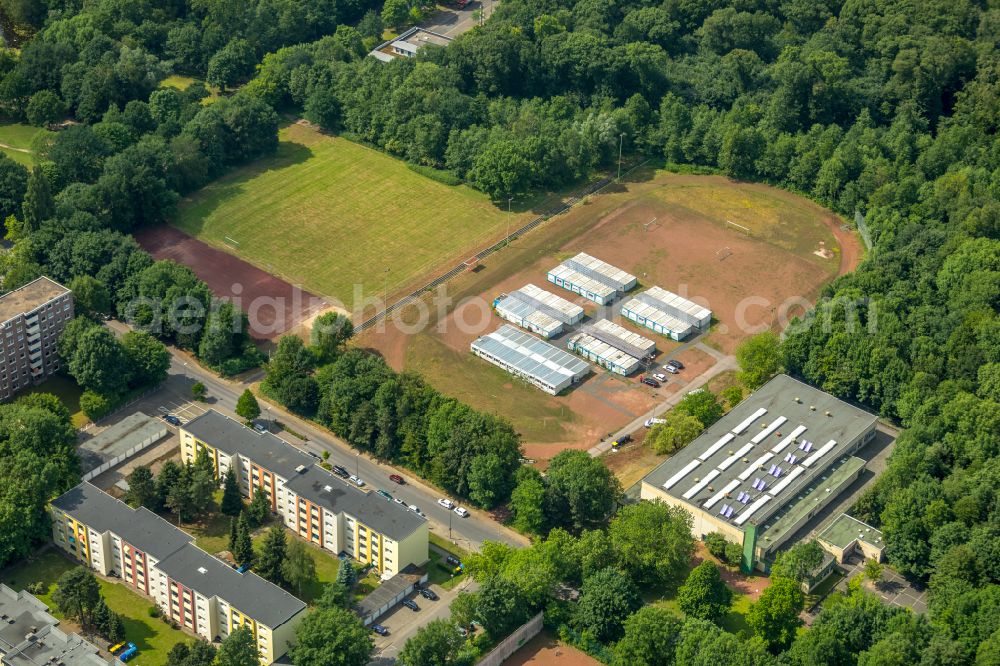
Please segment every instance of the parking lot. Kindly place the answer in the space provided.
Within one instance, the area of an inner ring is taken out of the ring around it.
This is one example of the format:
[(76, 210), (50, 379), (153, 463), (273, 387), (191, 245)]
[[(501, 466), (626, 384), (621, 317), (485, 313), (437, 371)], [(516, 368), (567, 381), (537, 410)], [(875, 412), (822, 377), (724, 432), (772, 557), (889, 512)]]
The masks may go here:
[(373, 634), (377, 657), (395, 658), (406, 642), (419, 628), (436, 619), (448, 619), (450, 615), (450, 604), (462, 591), (473, 591), (479, 587), (473, 580), (467, 579), (451, 590), (446, 590), (438, 585), (426, 585), (439, 596), (438, 600), (432, 601), (423, 598), (415, 591), (406, 597), (415, 601), (420, 610), (414, 611), (399, 604), (376, 621), (390, 631), (386, 637)]

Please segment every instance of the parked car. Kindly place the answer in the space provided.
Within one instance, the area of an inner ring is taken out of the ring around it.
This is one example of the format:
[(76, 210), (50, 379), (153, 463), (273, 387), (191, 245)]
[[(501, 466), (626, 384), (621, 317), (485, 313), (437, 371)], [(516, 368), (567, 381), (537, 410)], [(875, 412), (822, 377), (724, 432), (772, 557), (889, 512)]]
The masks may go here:
[(348, 471), (343, 467), (339, 465), (333, 465), (332, 468), (333, 473), (343, 478), (348, 478), (350, 475)]
[(453, 510), (454, 513), (464, 518), (470, 515), (469, 511), (463, 507), (457, 505)]
[(654, 379), (650, 377), (641, 377), (641, 383), (645, 384), (654, 388), (660, 388), (660, 383)]
[(398, 498), (393, 498), (393, 501), (396, 503), (401, 505), (405, 505), (405, 503), (402, 499)]
[(171, 414), (167, 414), (163, 417), (170, 425), (177, 426), (183, 425), (181, 421), (178, 417)]
[(455, 505), (452, 501), (446, 498), (441, 498), (437, 500), (438, 504), (445, 508), (449, 510), (453, 509)]
[(130, 642), (127, 645), (126, 649), (119, 654), (118, 657), (123, 663), (134, 657), (138, 652), (137, 646), (134, 643)]
[(447, 555), (445, 559), (446, 563), (450, 565), (457, 566), (461, 566), (461, 561), (457, 558), (452, 555)]
[(386, 491), (382, 489), (378, 489), (377, 493), (386, 499), (391, 501), (394, 499), (392, 495)]
[(397, 484), (401, 485), (405, 484), (405, 480), (400, 475), (396, 474), (391, 474), (389, 477), (390, 480)]
[(114, 655), (125, 647), (127, 643), (123, 641), (109, 648), (109, 652)]
[(674, 359), (672, 359), (667, 362), (667, 366), (672, 366), (682, 371), (685, 367), (683, 363)]
[(389, 630), (384, 626), (380, 624), (374, 624), (370, 627), (374, 632), (381, 636), (385, 636), (389, 635)]
[(419, 611), (421, 609), (416, 602), (410, 599), (405, 599), (400, 603), (404, 606), (410, 609), (415, 612)]
[(668, 381), (668, 380), (667, 376), (661, 373), (657, 373), (652, 376), (658, 381), (664, 383)]
[(666, 365), (662, 367), (665, 371), (671, 374), (679, 374), (679, 369), (674, 366), (670, 365)]
[(439, 598), (437, 594), (431, 590), (426, 588), (419, 589), (419, 594), (426, 599), (433, 601), (435, 601)]
[(257, 432), (262, 434), (268, 432), (268, 428), (264, 425), (260, 423), (254, 422), (253, 429)]
[(412, 504), (408, 506), (410, 510), (419, 515), (423, 515), (420, 509), (415, 505)]
[(319, 455), (312, 451), (306, 451), (310, 456), (318, 460), (322, 458)]
[(349, 475), (349, 480), (359, 487), (364, 487), (365, 483), (361, 478), (357, 476), (352, 474), (353, 475)]
[(666, 422), (666, 420), (661, 418), (650, 418), (644, 424), (647, 429), (657, 424), (661, 424)]
[(631, 435), (627, 434), (616, 439), (613, 446), (621, 446), (628, 443), (632, 441)]

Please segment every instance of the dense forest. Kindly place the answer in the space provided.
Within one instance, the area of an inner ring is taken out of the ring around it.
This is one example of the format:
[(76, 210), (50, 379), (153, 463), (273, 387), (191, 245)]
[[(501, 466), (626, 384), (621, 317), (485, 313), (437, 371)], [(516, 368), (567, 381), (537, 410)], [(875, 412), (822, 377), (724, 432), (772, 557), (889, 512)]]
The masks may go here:
[[(891, 565), (930, 586), (930, 614), (919, 621), (859, 603), (828, 611), (780, 657), (793, 664), (996, 664), (1000, 641), (1000, 147), (997, 109), (1000, 104), (1000, 9), (987, 0), (822, 0), (504, 1), (486, 23), (443, 48), (426, 47), (416, 59), (382, 63), (363, 56), (382, 30), (377, 5), (313, 0), (152, 0), (140, 1), (4, 0), (3, 7), (32, 34), (19, 50), (0, 51), (0, 107), (10, 118), (45, 124), (70, 116), (82, 123), (37, 141), (42, 165), (31, 172), (0, 158), (0, 209), (15, 246), (2, 258), (5, 290), (45, 271), (64, 281), (84, 275), (97, 277), (120, 308), (136, 295), (204, 291), (182, 269), (154, 264), (127, 235), (135, 227), (168, 219), (178, 198), (231, 168), (275, 150), (279, 113), (290, 112), (419, 164), (445, 170), (497, 198), (571, 183), (615, 162), (620, 141), (626, 152), (769, 183), (805, 194), (852, 219), (860, 212), (874, 247), (858, 270), (828, 286), (817, 309), (787, 332), (782, 349), (787, 370), (837, 395), (863, 404), (904, 426), (888, 468), (854, 511), (884, 530)], [(391, 443), (369, 427), (376, 414), (405, 413), (406, 382), (351, 354), (324, 373), (304, 361), (291, 372), (309, 410), (351, 439), (375, 449)], [(169, 72), (193, 75), (236, 93), (203, 105), (207, 90), (197, 84), (183, 91), (156, 87)], [(699, 661), (694, 648), (689, 663), (763, 663), (757, 656)], [(167, 330), (162, 337), (196, 349), (200, 342)], [(674, 663), (638, 650), (633, 662)], [(239, 358), (241, 339), (221, 346)], [(355, 424), (342, 421), (353, 412), (369, 415)]]

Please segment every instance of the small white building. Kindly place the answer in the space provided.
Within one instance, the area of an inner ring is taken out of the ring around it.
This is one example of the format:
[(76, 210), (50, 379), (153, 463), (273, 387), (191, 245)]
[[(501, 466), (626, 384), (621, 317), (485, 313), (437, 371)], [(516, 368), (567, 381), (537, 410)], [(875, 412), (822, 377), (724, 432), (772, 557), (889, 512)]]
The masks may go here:
[(499, 329), (472, 342), (471, 351), (479, 357), (521, 378), (551, 395), (556, 395), (592, 372), (589, 364), (575, 356), (529, 334), (522, 332), (510, 325), (503, 325)]
[(548, 272), (547, 279), (554, 284), (602, 305), (608, 304), (637, 285), (637, 277), (583, 252), (565, 261)]

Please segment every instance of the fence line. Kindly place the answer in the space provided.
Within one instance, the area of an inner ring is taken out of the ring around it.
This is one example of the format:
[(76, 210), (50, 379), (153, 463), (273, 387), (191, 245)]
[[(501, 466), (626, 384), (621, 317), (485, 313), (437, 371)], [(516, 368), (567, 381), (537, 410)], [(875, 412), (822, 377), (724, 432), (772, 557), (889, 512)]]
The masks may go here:
[(499, 644), (478, 662), (477, 666), (498, 666), (526, 643), (537, 635), (543, 628), (543, 613), (539, 613), (516, 630)]
[(164, 426), (161, 432), (157, 436), (152, 437), (110, 460), (91, 470), (82, 475), (82, 481), (89, 481), (101, 474), (107, 471), (161, 440), (168, 432), (167, 428)]
[[(510, 233), (500, 240), (473, 256), (478, 262), (500, 249), (519, 236), (530, 231), (549, 219), (567, 211), (587, 196), (598, 193), (616, 180), (609, 175), (593, 183), (579, 191), (554, 209), (535, 218), (526, 224)], [(372, 326), (384, 318), (420, 298), (423, 294), (467, 270), (468, 265), (466, 260), (442, 274), (354, 327), (354, 332), (359, 333)], [(627, 170), (623, 175), (627, 175), (645, 164), (649, 160), (645, 160)]]

